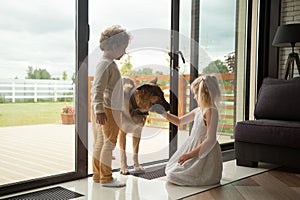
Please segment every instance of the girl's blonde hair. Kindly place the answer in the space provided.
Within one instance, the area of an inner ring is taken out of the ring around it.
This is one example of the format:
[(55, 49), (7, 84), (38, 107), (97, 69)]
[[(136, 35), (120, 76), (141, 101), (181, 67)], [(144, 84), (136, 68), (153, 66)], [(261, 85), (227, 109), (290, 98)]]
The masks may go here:
[[(218, 80), (215, 76), (207, 75), (203, 75), (199, 77), (192, 82), (191, 87), (194, 92), (198, 92), (198, 96), (197, 103), (198, 101), (198, 106), (208, 106), (214, 104), (217, 106), (218, 106), (220, 100), (221, 94), (220, 88), (219, 85)], [(203, 82), (201, 88), (201, 82)]]
[(125, 29), (118, 25), (113, 25), (101, 33), (100, 41), (100, 49), (103, 51), (107, 50), (111, 50), (113, 46), (115, 46), (119, 47), (123, 45), (128, 45), (130, 38), (130, 37), (129, 33)]

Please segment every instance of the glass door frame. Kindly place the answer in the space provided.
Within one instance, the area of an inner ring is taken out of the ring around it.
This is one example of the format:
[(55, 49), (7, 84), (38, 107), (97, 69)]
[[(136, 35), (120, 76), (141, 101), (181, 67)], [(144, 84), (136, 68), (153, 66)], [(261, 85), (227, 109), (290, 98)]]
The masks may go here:
[(87, 139), (88, 127), (87, 118), (88, 114), (87, 110), (88, 84), (87, 80), (88, 64), (87, 60), (88, 50), (89, 29), (88, 22), (88, 1), (84, 0), (76, 0), (76, 40), (76, 74), (78, 75), (76, 81), (76, 93), (75, 97), (76, 101), (76, 114), (75, 145), (75, 171), (35, 179), (8, 184), (0, 187), (0, 196), (14, 193), (26, 190), (42, 187), (59, 183), (78, 179), (83, 178), (88, 176), (88, 160)]
[[(171, 41), (170, 48), (170, 102), (170, 106), (171, 104), (170, 113), (171, 113), (177, 116), (178, 116), (178, 82), (179, 76), (178, 65), (178, 61), (179, 41), (179, 18), (180, 4), (180, 0), (172, 0), (171, 7), (171, 28), (170, 43)], [(177, 136), (178, 132), (178, 128), (175, 124), (169, 123), (169, 158), (176, 152), (178, 144), (178, 138)]]

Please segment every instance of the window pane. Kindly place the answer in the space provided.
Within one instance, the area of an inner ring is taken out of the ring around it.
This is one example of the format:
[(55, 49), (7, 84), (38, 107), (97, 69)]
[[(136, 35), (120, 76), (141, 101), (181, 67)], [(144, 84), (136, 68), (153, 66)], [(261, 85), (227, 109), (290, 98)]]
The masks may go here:
[(74, 98), (75, 48), (75, 40), (74, 36), (75, 26), (75, 1), (71, 0), (64, 1), (54, 0), (42, 1), (30, 0), (26, 1), (14, 0), (9, 0), (0, 2), (0, 52), (1, 56), (0, 61), (0, 159), (0, 185), (22, 181), (75, 171), (75, 132), (73, 116), (64, 124), (61, 117), (63, 107), (67, 105), (72, 106), (67, 111), (71, 112), (74, 107)]
[[(179, 90), (183, 90), (187, 91), (181, 93), (184, 97), (179, 96), (181, 104), (179, 113), (184, 114), (190, 110), (190, 98), (192, 95), (189, 88), (190, 74), (190, 66), (197, 66), (199, 74), (214, 74), (219, 78), (222, 95), (221, 103), (219, 107), (220, 117), (218, 132), (218, 137), (219, 143), (227, 143), (233, 141), (233, 129), (235, 122), (243, 117), (244, 103), (244, 87), (245, 51), (244, 46), (245, 42), (246, 8), (246, 3), (239, 3), (238, 5), (236, 0), (225, 1), (219, 0), (204, 0), (199, 2), (199, 10), (197, 11), (196, 6), (192, 5), (192, 1), (185, 2), (181, 2), (180, 11), (180, 48), (187, 62), (180, 64), (180, 68), (182, 80), (179, 84)], [(189, 129), (189, 126), (181, 127), (179, 131), (186, 133)], [(198, 42), (192, 38), (192, 35), (199, 35)], [(179, 138), (179, 144), (182, 144), (186, 137)], [(195, 60), (191, 59), (195, 56)], [(199, 27), (196, 26), (199, 22)]]
[(200, 60), (199, 71), (200, 73), (209, 74), (216, 74), (219, 80), (222, 94), (222, 96), (219, 108), (220, 116), (218, 132), (218, 139), (220, 143), (232, 142), (233, 129), (234, 125), (234, 101), (235, 65), (235, 59), (236, 25), (236, 0), (223, 1), (221, 0), (213, 0), (211, 1), (205, 0), (200, 2), (200, 46), (205, 54)]
[[(171, 5), (171, 1), (161, 1), (157, 0), (151, 1), (145, 0), (123, 1), (111, 0), (113, 1), (95, 0), (89, 1), (89, 21), (91, 33), (89, 44), (89, 80), (92, 82), (96, 66), (103, 53), (99, 48), (99, 41), (101, 32), (108, 27), (116, 24), (121, 26), (131, 33), (132, 39), (127, 49), (127, 54), (117, 64), (122, 72), (122, 75), (130, 76), (135, 81), (137, 85), (145, 83), (154, 78), (153, 74), (158, 77), (158, 83), (164, 91), (167, 99), (169, 91), (169, 59), (168, 54), (170, 47), (170, 26), (171, 21), (170, 17)], [(139, 157), (140, 163), (150, 162), (168, 158), (168, 123), (164, 121), (160, 115), (151, 112), (147, 119), (141, 135), (141, 139), (139, 151)], [(128, 132), (126, 148), (128, 161), (128, 166), (133, 165), (132, 134)], [(112, 164), (113, 168), (120, 168), (119, 144), (118, 143), (113, 153), (116, 159)], [(92, 173), (91, 164), (91, 157), (93, 153), (93, 137), (90, 137), (89, 144), (89, 150), (90, 160), (89, 173)], [(129, 71), (121, 70), (121, 68), (127, 64), (132, 67)], [(89, 124), (89, 135), (92, 136), (91, 122)]]

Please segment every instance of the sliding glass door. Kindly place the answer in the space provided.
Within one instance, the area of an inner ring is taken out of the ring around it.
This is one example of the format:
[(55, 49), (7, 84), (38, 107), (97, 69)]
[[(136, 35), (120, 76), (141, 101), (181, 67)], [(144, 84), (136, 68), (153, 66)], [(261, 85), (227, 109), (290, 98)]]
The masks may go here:
[[(82, 177), (87, 176), (85, 142), (87, 133), (84, 119), (87, 115), (87, 104), (82, 91), (86, 91), (87, 82), (82, 82), (87, 76), (87, 64), (84, 59), (87, 55), (87, 10), (87, 2), (70, 0), (62, 1), (56, 0), (40, 1), (32, 0), (26, 1), (14, 0), (0, 1), (0, 41), (1, 45), (0, 74), (0, 195)], [(74, 33), (77, 29), (76, 39)]]
[[(102, 1), (91, 0), (89, 6), (89, 14), (91, 30), (91, 38), (89, 48), (89, 83), (91, 87), (96, 65), (102, 54), (98, 46), (101, 32), (106, 28), (112, 25), (117, 24), (127, 29), (132, 35), (132, 40), (128, 46), (127, 53), (118, 64), (123, 75), (129, 76), (138, 84), (144, 83), (153, 78), (152, 74), (158, 77), (159, 83), (165, 92), (165, 96), (171, 104), (171, 113), (181, 116), (188, 112), (197, 106), (190, 91), (190, 83), (201, 74), (213, 74), (219, 78), (222, 94), (222, 99), (220, 107), (220, 119), (218, 133), (218, 139), (221, 144), (233, 147), (233, 128), (236, 121), (241, 119), (245, 106), (244, 102), (245, 92), (244, 87), (246, 82), (241, 82), (245, 76), (245, 54), (246, 22), (247, 4), (236, 0), (225, 2), (219, 0), (207, 1), (209, 0), (171, 1), (162, 2), (150, 1)], [(146, 163), (168, 159), (185, 140), (189, 135), (190, 125), (179, 127), (169, 124), (158, 115), (150, 113), (143, 131), (140, 149), (141, 162)], [(118, 145), (114, 153), (116, 158), (112, 168), (120, 168)], [(127, 139), (128, 145), (126, 151), (132, 154), (131, 137), (129, 133)], [(89, 138), (89, 154), (91, 159), (93, 139)], [(132, 164), (131, 156), (128, 156), (129, 164)], [(93, 131), (89, 122), (89, 132)], [(113, 13), (112, 10), (119, 10)], [(91, 166), (89, 172), (92, 173)]]
[[(179, 6), (179, 50), (185, 58), (185, 63), (179, 58), (178, 64), (179, 76), (178, 82), (179, 86), (178, 101), (178, 114), (183, 115), (196, 107), (197, 105), (190, 90), (190, 83), (200, 75), (204, 74), (215, 75), (219, 80), (222, 96), (219, 108), (220, 116), (219, 126), (217, 133), (219, 142), (224, 149), (233, 148), (233, 130), (235, 122), (243, 119), (245, 106), (245, 81), (246, 57), (247, 49), (245, 49), (247, 34), (247, 1), (231, 0), (227, 1), (217, 0), (191, 0), (189, 1), (180, 1)], [(178, 127), (178, 146), (182, 144), (188, 135), (191, 126), (186, 126)]]
[[(236, 121), (243, 119), (245, 107), (245, 69), (247, 50), (245, 46), (247, 37), (247, 3), (239, 0), (222, 1), (218, 0), (175, 0), (169, 1), (149, 0), (120, 1), (90, 0), (43, 1), (29, 0), (25, 2), (18, 0), (3, 0), (0, 4), (0, 40), (1, 44), (0, 75), (0, 195), (4, 194), (83, 177), (92, 172), (91, 167), (91, 159), (93, 151), (93, 143), (91, 123), (91, 87), (96, 66), (102, 55), (99, 46), (100, 33), (108, 27), (117, 24), (127, 29), (132, 36), (126, 55), (117, 63), (123, 75), (132, 78), (138, 86), (158, 77), (158, 84), (163, 90), (166, 98), (171, 104), (171, 113), (181, 116), (197, 106), (190, 91), (190, 83), (201, 74), (214, 74), (219, 78), (222, 90), (221, 115), (218, 133), (220, 143), (227, 144), (233, 142), (233, 128)], [(150, 113), (142, 133), (139, 153), (140, 163), (154, 163), (167, 160), (185, 140), (189, 135), (190, 125), (179, 127), (170, 124), (158, 114)], [(127, 139), (128, 164), (133, 165), (132, 134), (128, 132)], [(120, 150), (117, 144), (114, 154), (113, 169), (120, 168)], [(66, 121), (62, 119), (67, 115), (72, 117)]]
[[(117, 63), (123, 76), (127, 76), (134, 80), (136, 86), (146, 83), (157, 76), (159, 85), (164, 91), (165, 97), (169, 102), (170, 76), (170, 59), (168, 53), (170, 50), (170, 16), (170, 1), (166, 1), (154, 0), (152, 1), (144, 0), (124, 1), (114, 0), (109, 1), (103, 0), (90, 0), (89, 7), (90, 31), (91, 35), (89, 45), (89, 82), (91, 86), (92, 84), (96, 66), (103, 53), (99, 48), (99, 40), (102, 31), (113, 25), (119, 25), (126, 29), (131, 35), (131, 40), (127, 49), (127, 54)], [(141, 140), (139, 150), (139, 159), (140, 163), (149, 163), (160, 160), (168, 159), (168, 123), (159, 114), (151, 113), (147, 116), (146, 122), (141, 135)], [(133, 162), (132, 133), (128, 133), (126, 137), (127, 142), (126, 147), (128, 162), (129, 167)], [(120, 168), (120, 150), (118, 142), (116, 148), (113, 153), (116, 159), (112, 163), (114, 169)], [(91, 158), (93, 149), (93, 138), (89, 138), (89, 158)], [(91, 122), (89, 122), (89, 135), (92, 136)], [(91, 166), (91, 161), (89, 161), (89, 173), (92, 173)]]

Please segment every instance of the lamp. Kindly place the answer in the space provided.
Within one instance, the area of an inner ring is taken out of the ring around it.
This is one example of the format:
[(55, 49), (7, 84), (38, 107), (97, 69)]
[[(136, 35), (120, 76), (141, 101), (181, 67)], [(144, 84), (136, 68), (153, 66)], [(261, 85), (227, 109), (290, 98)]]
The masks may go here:
[(289, 78), (293, 78), (294, 70), (294, 62), (296, 62), (297, 68), (300, 75), (300, 63), (298, 54), (294, 52), (295, 45), (296, 46), (300, 46), (300, 24), (288, 24), (286, 25), (282, 25), (278, 27), (275, 36), (273, 40), (273, 46), (282, 47), (292, 47), (292, 53), (289, 53), (285, 68), (285, 72), (284, 77), (286, 80), (289, 75)]

